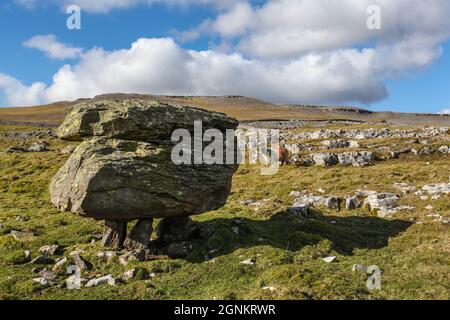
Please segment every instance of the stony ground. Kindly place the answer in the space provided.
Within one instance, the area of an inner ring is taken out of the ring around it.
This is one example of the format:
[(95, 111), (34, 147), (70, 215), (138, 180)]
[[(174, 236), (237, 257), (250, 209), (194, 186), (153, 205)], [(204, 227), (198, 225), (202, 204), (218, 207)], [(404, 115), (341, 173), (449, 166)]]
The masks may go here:
[[(56, 211), (49, 201), (48, 186), (51, 178), (70, 156), (60, 152), (68, 146), (45, 133), (36, 133), (36, 128), (0, 127), (0, 152), (15, 146), (20, 151), (49, 149), (45, 152), (0, 153), (0, 299), (311, 299), (450, 299), (450, 199), (445, 188), (450, 182), (450, 156), (443, 147), (450, 145), (448, 131), (421, 137), (422, 129), (396, 128), (417, 131), (417, 136), (385, 136), (357, 139), (360, 146), (329, 143), (323, 140), (339, 140), (339, 137), (305, 136), (301, 132), (318, 131), (314, 128), (288, 131), (289, 144), (310, 145), (298, 150), (300, 160), (317, 153), (373, 152), (377, 159), (359, 166), (339, 164), (324, 166), (299, 161), (297, 165), (283, 167), (277, 175), (269, 177), (260, 176), (259, 167), (241, 166), (234, 180), (232, 195), (224, 208), (195, 218), (201, 230), (201, 238), (189, 241), (190, 253), (185, 260), (171, 260), (166, 257), (155, 257), (152, 261), (120, 263), (124, 252), (106, 252), (99, 242), (103, 223)], [(86, 266), (81, 275), (87, 281), (109, 275), (117, 281), (71, 291), (65, 287), (66, 268), (75, 257), (82, 258)], [(377, 265), (382, 269), (382, 290), (367, 290), (365, 272), (352, 270), (355, 264), (366, 266)], [(397, 194), (399, 198), (386, 209), (372, 208), (362, 193)], [(294, 203), (318, 198), (338, 200), (339, 209), (325, 201), (312, 201), (307, 215), (300, 215)], [(356, 209), (346, 209), (345, 200), (359, 193), (362, 198)], [(346, 126), (342, 129), (368, 130), (370, 125)], [(423, 187), (439, 184), (438, 190)], [(35, 278), (48, 279), (47, 283), (37, 282)], [(123, 274), (135, 269), (135, 274)], [(344, 137), (346, 141), (356, 139)]]

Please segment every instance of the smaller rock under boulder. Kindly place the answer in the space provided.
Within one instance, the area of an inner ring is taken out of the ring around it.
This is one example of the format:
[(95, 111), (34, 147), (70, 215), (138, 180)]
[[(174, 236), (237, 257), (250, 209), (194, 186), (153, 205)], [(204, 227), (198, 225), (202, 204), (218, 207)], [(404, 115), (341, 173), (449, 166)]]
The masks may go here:
[(129, 234), (124, 243), (124, 247), (130, 249), (143, 249), (147, 248), (151, 240), (151, 235), (153, 231), (153, 219), (148, 219), (144, 220), (139, 220)]
[(102, 241), (103, 246), (117, 249), (122, 248), (126, 238), (127, 230), (127, 222), (119, 222), (107, 220), (105, 222), (105, 228), (103, 236)]

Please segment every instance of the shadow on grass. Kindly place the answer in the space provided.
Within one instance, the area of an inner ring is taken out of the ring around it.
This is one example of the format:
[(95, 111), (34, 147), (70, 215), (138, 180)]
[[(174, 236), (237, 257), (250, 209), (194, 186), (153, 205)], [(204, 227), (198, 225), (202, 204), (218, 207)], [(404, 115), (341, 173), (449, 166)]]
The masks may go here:
[(218, 256), (225, 255), (241, 248), (251, 248), (257, 246), (269, 246), (291, 252), (296, 252), (306, 246), (317, 244), (325, 240), (331, 241), (331, 250), (343, 255), (352, 255), (355, 249), (379, 249), (388, 245), (389, 239), (398, 235), (410, 227), (412, 223), (400, 220), (387, 220), (376, 217), (355, 217), (325, 216), (316, 211), (311, 213), (306, 217), (300, 217), (289, 212), (281, 212), (264, 221), (243, 218), (233, 219), (217, 219), (198, 223), (203, 235), (201, 239), (193, 240), (193, 250), (186, 260), (192, 262), (202, 262)]

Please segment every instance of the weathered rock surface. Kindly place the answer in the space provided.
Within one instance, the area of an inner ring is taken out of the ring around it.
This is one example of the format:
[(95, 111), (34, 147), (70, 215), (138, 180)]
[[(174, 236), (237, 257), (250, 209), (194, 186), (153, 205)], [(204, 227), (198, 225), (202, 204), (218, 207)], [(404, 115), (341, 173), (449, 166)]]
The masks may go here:
[(112, 286), (116, 285), (116, 280), (112, 275), (108, 275), (106, 276), (105, 276), (93, 279), (88, 281), (86, 285), (86, 287), (95, 287), (103, 284), (107, 284)]
[(107, 139), (100, 138), (85, 142), (80, 145), (53, 179), (51, 186), (52, 201), (60, 210), (69, 211), (97, 219), (130, 221), (137, 219), (145, 219), (195, 215), (222, 207), (225, 203), (231, 188), (231, 179), (236, 169), (234, 165), (216, 165), (180, 166), (174, 164), (171, 159), (171, 146), (157, 146), (142, 142)]
[[(61, 211), (70, 211), (83, 216), (106, 221), (106, 228), (102, 241), (105, 246), (116, 248), (124, 247), (134, 250), (144, 249), (149, 245), (153, 218), (164, 218), (170, 220), (177, 218), (184, 218), (220, 208), (224, 205), (231, 189), (232, 176), (237, 169), (238, 164), (175, 164), (172, 158), (172, 151), (176, 143), (172, 141), (173, 131), (177, 129), (187, 130), (194, 137), (194, 121), (201, 121), (203, 135), (207, 129), (217, 129), (225, 136), (226, 131), (236, 129), (238, 125), (237, 121), (223, 114), (188, 107), (174, 106), (152, 101), (138, 100), (82, 102), (75, 106), (58, 130), (58, 137), (66, 141), (83, 141), (73, 152), (67, 162), (53, 178), (50, 188), (51, 200)], [(170, 234), (175, 235), (177, 242), (186, 239), (183, 229), (189, 226), (183, 225), (172, 230)], [(126, 231), (127, 222), (138, 220), (137, 224), (128, 237)], [(193, 161), (193, 152), (183, 150)], [(237, 155), (237, 144), (234, 151)]]
[(445, 146), (442, 146), (437, 150), (441, 153), (446, 154), (450, 154), (450, 146), (449, 146), (443, 145)]
[(326, 141), (322, 141), (322, 144), (329, 149), (336, 149), (347, 148), (350, 146), (350, 142), (349, 141), (341, 140), (324, 140)]
[(292, 191), (290, 194), (291, 197), (296, 197), (295, 202), (289, 211), (294, 212), (298, 211), (299, 214), (303, 214), (302, 210), (306, 210), (305, 215), (307, 212), (308, 207), (316, 205), (320, 205), (330, 209), (334, 209), (339, 210), (340, 208), (340, 202), (337, 197), (329, 196), (318, 196), (305, 192)]
[(105, 137), (113, 139), (132, 140), (153, 143), (158, 143), (169, 140), (174, 130), (179, 129), (186, 129), (194, 134), (194, 121), (202, 121), (204, 130), (211, 128), (223, 131), (227, 129), (237, 129), (238, 121), (220, 113), (216, 113), (196, 108), (177, 106), (173, 106), (158, 102), (134, 99), (132, 100), (111, 100), (82, 102), (74, 107), (61, 126), (57, 129), (57, 134), (60, 139), (71, 141), (81, 141), (85, 138), (100, 137)]
[(82, 104), (74, 109), (58, 130), (58, 134), (62, 139), (73, 140), (92, 137), (79, 146), (53, 179), (50, 190), (52, 202), (61, 210), (69, 211), (97, 219), (129, 221), (137, 219), (146, 219), (195, 215), (222, 207), (225, 203), (231, 188), (231, 179), (238, 166), (232, 165), (177, 165), (172, 162), (171, 155), (173, 144), (171, 140), (172, 130), (179, 128), (193, 130), (193, 120), (203, 120), (203, 129), (214, 127), (220, 130), (236, 128), (238, 122), (224, 115), (192, 108), (176, 107), (158, 103), (132, 100), (123, 102), (107, 101), (90, 104)]
[(337, 155), (339, 162), (339, 164), (346, 166), (363, 167), (373, 164), (376, 159), (376, 158), (373, 152), (367, 151), (363, 151), (361, 152), (348, 152), (340, 154)]
[(337, 164), (338, 162), (338, 158), (335, 154), (331, 153), (316, 153), (318, 154), (313, 154), (312, 158), (315, 164), (319, 166), (332, 166)]
[(428, 127), (420, 130), (421, 131), (413, 130), (394, 130), (387, 128), (377, 129), (379, 128), (361, 129), (323, 129), (316, 131), (310, 131), (295, 133), (287, 132), (281, 135), (282, 141), (295, 140), (320, 139), (354, 139), (359, 140), (389, 138), (428, 138), (446, 135), (450, 132), (450, 127)]
[(364, 200), (364, 205), (368, 205), (370, 210), (386, 210), (395, 208), (397, 203), (400, 199), (401, 198), (397, 195), (392, 193), (373, 193), (375, 194), (371, 194)]
[(443, 183), (441, 184), (434, 184), (426, 185), (421, 189), (425, 192), (426, 192), (432, 196), (439, 196), (446, 195), (450, 195), (450, 183)]
[(307, 216), (308, 214), (308, 210), (309, 204), (304, 203), (299, 201), (296, 201), (289, 210), (292, 213), (301, 216)]

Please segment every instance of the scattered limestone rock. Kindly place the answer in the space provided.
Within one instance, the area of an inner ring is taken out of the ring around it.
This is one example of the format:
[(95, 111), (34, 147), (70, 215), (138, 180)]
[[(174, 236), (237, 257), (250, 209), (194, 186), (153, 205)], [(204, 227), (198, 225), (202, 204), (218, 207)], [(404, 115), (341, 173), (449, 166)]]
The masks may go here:
[(302, 145), (298, 143), (294, 144), (286, 144), (284, 147), (288, 150), (291, 155), (296, 155), (300, 154), (300, 153), (302, 149)]
[(450, 183), (444, 183), (440, 184), (435, 184), (425, 185), (422, 189), (422, 191), (426, 192), (430, 195), (432, 196), (436, 196), (449, 195), (450, 193)]
[(319, 189), (316, 189), (316, 191), (322, 194), (325, 194), (327, 192), (323, 189), (321, 188), (317, 188)]
[(15, 230), (11, 230), (10, 233), (10, 234), (15, 240), (19, 241), (26, 240), (30, 240), (34, 238), (35, 236), (36, 235), (32, 232), (24, 232)]
[(5, 151), (5, 153), (24, 153), (28, 151), (26, 148), (15, 146), (10, 146), (12, 147), (8, 147)]
[(437, 214), (432, 214), (427, 216), (427, 217), (434, 218), (433, 221), (434, 222), (436, 222), (444, 224), (450, 224), (450, 219), (446, 218), (441, 215)]
[(303, 158), (299, 155), (295, 155), (291, 157), (291, 163), (297, 166), (308, 167), (313, 166), (315, 163), (313, 159), (311, 158)]
[(59, 254), (63, 251), (62, 250), (59, 245), (45, 245), (47, 246), (42, 246), (39, 250), (40, 253), (44, 255), (51, 256)]
[(240, 201), (239, 203), (244, 206), (249, 206), (255, 203), (257, 201), (253, 199), (247, 199), (249, 200)]
[(54, 266), (52, 270), (52, 272), (57, 272), (61, 270), (63, 266), (67, 263), (68, 259), (66, 257), (62, 257), (64, 258), (59, 259)]
[(337, 257), (335, 256), (331, 256), (329, 257), (323, 258), (322, 260), (327, 263), (331, 263), (335, 261), (336, 261)]
[(293, 196), (297, 196), (295, 204), (291, 207), (291, 211), (295, 211), (295, 208), (300, 208), (302, 211), (305, 205), (308, 207), (312, 205), (316, 205), (316, 204), (325, 206), (326, 208), (340, 210), (339, 201), (338, 197), (317, 196), (303, 192), (299, 193), (295, 192), (290, 194)]
[(335, 154), (331, 153), (315, 153), (317, 154), (313, 154), (312, 158), (315, 164), (319, 166), (332, 166), (338, 164), (338, 158)]
[(360, 148), (360, 143), (357, 141), (351, 141), (349, 143), (349, 147), (351, 148), (356, 148), (354, 149), (359, 148)]
[(416, 190), (416, 187), (410, 185), (406, 183), (394, 183), (393, 187), (401, 191), (405, 194), (412, 192)]
[(37, 142), (39, 143), (35, 143), (29, 147), (27, 151), (30, 152), (38, 152), (36, 153), (47, 152), (48, 150), (47, 146), (46, 144), (42, 142)]
[(364, 202), (364, 206), (368, 205), (370, 210), (372, 211), (377, 210), (384, 211), (388, 209), (393, 209), (396, 207), (397, 203), (400, 199), (401, 198), (397, 195), (392, 193), (376, 193), (368, 195)]
[(131, 251), (127, 252), (119, 257), (119, 260), (120, 264), (125, 265), (132, 261), (138, 261), (140, 262), (145, 261), (146, 257), (146, 254), (144, 250), (133, 250), (135, 251)]
[(269, 286), (262, 287), (262, 290), (269, 291), (273, 292), (277, 290), (275, 287), (270, 286)]
[(350, 146), (350, 142), (343, 140), (324, 140), (326, 141), (322, 141), (322, 145), (326, 146), (329, 149), (338, 149), (347, 148)]
[(349, 197), (345, 199), (345, 203), (347, 211), (348, 210), (354, 210), (360, 207), (361, 205), (361, 203), (358, 197), (356, 196), (352, 196), (354, 197)]
[(382, 218), (397, 213), (401, 211), (410, 211), (415, 209), (415, 207), (414, 206), (410, 206), (404, 205), (405, 206), (401, 206), (389, 209), (388, 208), (380, 209), (378, 212), (378, 216)]
[(73, 260), (76, 266), (81, 270), (88, 270), (92, 269), (92, 264), (88, 261), (81, 257), (79, 254), (71, 252), (70, 256)]
[(288, 195), (291, 197), (299, 198), (300, 197), (304, 195), (304, 193), (299, 191), (293, 191)]
[(254, 258), (250, 258), (248, 259), (247, 259), (243, 261), (242, 261), (239, 263), (243, 265), (247, 265), (251, 266), (255, 265), (256, 262)]
[(117, 256), (116, 252), (112, 251), (100, 251), (102, 252), (98, 252), (96, 256), (101, 259), (108, 263), (111, 262), (112, 259)]
[(373, 164), (376, 159), (376, 158), (373, 152), (367, 151), (362, 151), (360, 152), (350, 152), (342, 153), (337, 155), (339, 164), (346, 166), (363, 167), (365, 167)]
[(308, 211), (309, 205), (302, 202), (297, 201), (289, 208), (289, 212), (301, 216), (306, 216), (308, 215)]
[(72, 145), (69, 145), (60, 150), (61, 154), (71, 154), (75, 151), (76, 147)]
[(112, 275), (109, 275), (90, 280), (87, 282), (86, 287), (95, 287), (103, 284), (107, 284), (113, 286), (117, 285), (116, 284), (116, 280)]
[(321, 203), (326, 207), (330, 209), (340, 210), (339, 209), (339, 199), (336, 197), (326, 197), (324, 198), (323, 198)]
[(441, 146), (438, 150), (440, 153), (445, 154), (450, 154), (450, 146), (448, 146), (444, 145), (446, 146)]
[(155, 274), (154, 273), (150, 273), (147, 269), (141, 268), (135, 268), (130, 270), (129, 270), (122, 275), (121, 279), (126, 282), (133, 280), (146, 280), (155, 276)]
[(367, 269), (367, 267), (363, 265), (358, 264), (354, 264), (356, 265), (353, 265), (352, 270), (353, 272), (360, 271), (364, 271), (364, 273)]

